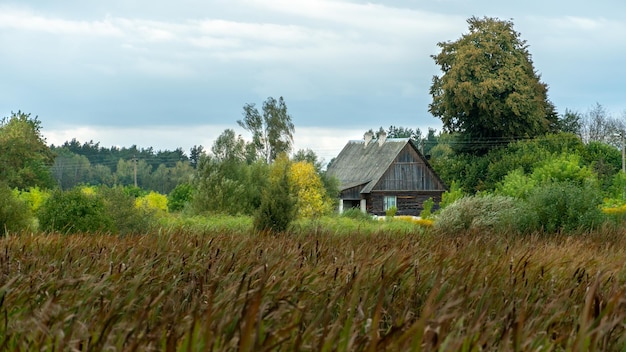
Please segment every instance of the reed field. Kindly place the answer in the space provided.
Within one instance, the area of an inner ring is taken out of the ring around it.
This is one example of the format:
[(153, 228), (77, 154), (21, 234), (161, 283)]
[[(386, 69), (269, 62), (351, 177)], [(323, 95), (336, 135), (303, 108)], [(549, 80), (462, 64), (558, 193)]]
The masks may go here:
[(489, 233), (440, 235), (419, 226), (370, 229), (373, 224), (341, 231), (322, 223), (278, 236), (264, 236), (212, 226), (202, 231), (179, 227), (136, 236), (115, 236), (104, 234), (10, 234), (0, 240), (0, 350), (23, 351), (299, 351), (621, 351), (626, 345), (626, 243), (623, 233), (615, 229), (573, 236), (561, 235), (508, 236)]

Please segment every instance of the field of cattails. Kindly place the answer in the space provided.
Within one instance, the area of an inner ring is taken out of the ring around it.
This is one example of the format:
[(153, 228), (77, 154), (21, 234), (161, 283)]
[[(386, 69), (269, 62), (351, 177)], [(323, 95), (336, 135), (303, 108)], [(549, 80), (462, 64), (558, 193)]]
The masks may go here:
[(27, 351), (202, 351), (206, 350), (281, 351), (399, 351), (517, 351), (622, 350), (626, 344), (626, 241), (621, 233), (605, 231), (592, 234), (514, 237), (490, 234), (439, 235), (425, 231), (381, 231), (372, 233), (327, 231), (302, 232), (270, 237), (243, 232), (215, 231), (202, 232), (179, 229), (138, 236), (27, 234), (11, 235), (0, 239), (0, 350)]

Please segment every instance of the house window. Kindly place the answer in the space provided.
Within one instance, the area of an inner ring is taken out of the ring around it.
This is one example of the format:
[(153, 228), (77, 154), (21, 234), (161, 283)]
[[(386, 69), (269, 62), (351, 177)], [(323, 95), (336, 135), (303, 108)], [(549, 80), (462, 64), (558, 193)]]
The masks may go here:
[(384, 196), (384, 201), (383, 210), (386, 211), (391, 208), (393, 207), (397, 207), (396, 202), (396, 196)]

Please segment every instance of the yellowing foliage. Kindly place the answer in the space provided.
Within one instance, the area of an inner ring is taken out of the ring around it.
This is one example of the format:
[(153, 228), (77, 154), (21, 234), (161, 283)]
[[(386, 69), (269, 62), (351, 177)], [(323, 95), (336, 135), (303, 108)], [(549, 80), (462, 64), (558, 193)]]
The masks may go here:
[(30, 209), (34, 213), (36, 213), (42, 204), (48, 199), (50, 195), (50, 191), (43, 190), (38, 187), (32, 187), (25, 191), (20, 191), (16, 189), (13, 192), (16, 197), (23, 201), (27, 203)]
[(289, 180), (293, 194), (297, 197), (297, 215), (300, 217), (314, 217), (323, 215), (329, 212), (332, 208), (331, 200), (327, 197), (325, 189), (320, 177), (317, 173), (313, 164), (305, 161), (302, 161), (291, 164), (289, 175)]
[(426, 227), (430, 227), (433, 225), (433, 221), (431, 219), (427, 219), (419, 218), (412, 216), (395, 216), (394, 219), (395, 219), (412, 223), (419, 226)]
[(90, 196), (95, 196), (97, 192), (96, 187), (92, 186), (83, 186), (79, 188), (83, 194)]
[(626, 215), (626, 204), (624, 204), (624, 205), (612, 207), (604, 207), (600, 210), (604, 213), (608, 215), (617, 215), (622, 216)]
[(153, 191), (149, 192), (151, 193), (141, 197), (138, 197), (135, 201), (135, 206), (140, 209), (164, 212), (167, 212), (167, 196)]

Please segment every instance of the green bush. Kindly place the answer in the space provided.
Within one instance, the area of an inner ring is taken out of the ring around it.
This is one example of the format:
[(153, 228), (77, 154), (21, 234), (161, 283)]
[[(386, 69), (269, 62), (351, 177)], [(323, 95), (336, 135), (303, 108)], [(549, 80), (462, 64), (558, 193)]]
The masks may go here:
[(260, 206), (255, 215), (253, 223), (255, 231), (262, 233), (269, 233), (273, 234), (285, 232), (291, 223), (296, 217), (296, 201), (291, 195), (288, 175), (289, 165), (289, 160), (285, 157), (281, 157), (276, 160), (272, 166), (270, 174), (270, 180), (268, 188), (264, 190), (262, 197)]
[(491, 233), (528, 233), (536, 228), (533, 213), (529, 211), (524, 203), (512, 197), (488, 194), (483, 196), (471, 196), (462, 198), (451, 204), (439, 212), (433, 227), (436, 232), (454, 235), (467, 232), (476, 233), (486, 232)]
[(442, 199), (440, 203), (440, 208), (443, 209), (449, 205), (464, 197), (463, 191), (460, 185), (457, 181), (452, 181), (448, 190), (442, 194)]
[(175, 212), (182, 211), (185, 207), (191, 200), (193, 191), (193, 186), (187, 183), (181, 183), (176, 186), (169, 194), (167, 198), (167, 204), (169, 212)]
[(423, 204), (423, 209), (420, 213), (420, 217), (423, 219), (427, 219), (431, 217), (432, 215), (432, 209), (434, 206), (434, 201), (432, 197), (429, 197)]
[(107, 216), (111, 218), (113, 224), (112, 228), (114, 232), (121, 234), (138, 234), (145, 233), (151, 229), (152, 225), (155, 221), (155, 217), (153, 213), (140, 209), (135, 206), (135, 197), (128, 194), (122, 187), (115, 187), (111, 188), (104, 186), (98, 190), (98, 195), (102, 198)]
[(372, 220), (371, 216), (365, 212), (364, 212), (359, 208), (348, 208), (350, 209), (345, 209), (341, 214), (342, 217), (351, 218), (351, 219), (360, 220)]
[(31, 215), (28, 204), (18, 199), (8, 185), (2, 182), (0, 186), (0, 235), (4, 235), (10, 232), (20, 231), (28, 228), (31, 222)]
[(100, 196), (86, 194), (80, 189), (76, 188), (68, 191), (64, 191), (58, 190), (53, 192), (40, 208), (38, 212), (38, 216), (40, 228), (45, 231), (56, 231), (68, 234), (70, 233), (93, 232), (107, 232), (114, 231), (114, 224), (112, 219), (107, 213), (105, 204)]
[(387, 217), (393, 217), (395, 216), (397, 212), (397, 207), (395, 206), (393, 206), (391, 207), (385, 211), (386, 218)]
[(518, 168), (508, 173), (501, 182), (496, 185), (496, 193), (502, 195), (525, 199), (537, 184), (537, 181), (525, 174), (522, 168)]
[(562, 232), (577, 232), (589, 230), (598, 227), (604, 222), (605, 218), (599, 207), (602, 201), (600, 192), (598, 188), (590, 185), (585, 185), (581, 186), (567, 182), (559, 182), (555, 183), (550, 183), (536, 188), (529, 194), (527, 202), (529, 206), (537, 216), (538, 224), (542, 230), (549, 233)]

